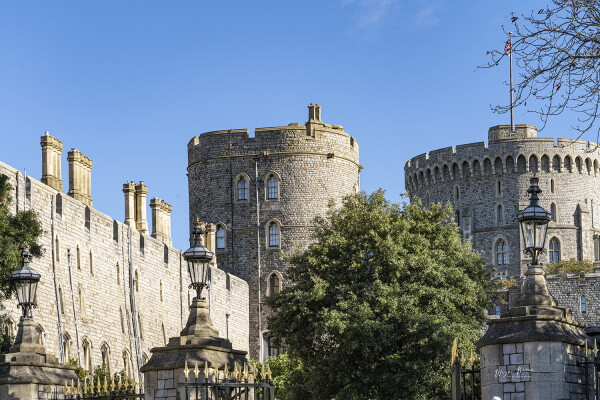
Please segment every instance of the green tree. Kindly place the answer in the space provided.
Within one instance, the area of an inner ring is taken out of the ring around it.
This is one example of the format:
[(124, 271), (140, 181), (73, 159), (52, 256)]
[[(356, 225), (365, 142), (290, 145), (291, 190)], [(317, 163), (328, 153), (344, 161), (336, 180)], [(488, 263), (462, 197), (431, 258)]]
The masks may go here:
[(305, 252), (292, 255), (289, 277), (292, 284), (267, 301), (275, 312), (269, 321), (269, 328), (276, 338), (284, 341), (292, 358), (297, 358), (302, 363), (301, 376), (303, 384), (300, 388), (291, 387), (288, 399), (434, 399), (447, 397), (449, 392), (449, 362), (452, 343), (455, 337), (467, 348), (479, 337), (485, 317), (484, 311), (490, 303), (492, 286), (480, 256), (472, 251), (469, 244), (462, 241), (450, 214), (450, 207), (433, 204), (430, 209), (423, 209), (419, 202), (401, 205), (387, 200), (382, 189), (369, 195), (362, 193), (347, 197), (339, 209), (330, 207), (327, 217), (316, 220), (315, 241)]
[(559, 274), (565, 272), (571, 274), (577, 274), (581, 272), (590, 273), (594, 273), (594, 267), (592, 262), (588, 260), (579, 260), (572, 258), (568, 260), (561, 260), (557, 262), (553, 262), (549, 263), (546, 269), (546, 274)]
[[(19, 246), (26, 240), (31, 246), (31, 251), (34, 256), (38, 256), (42, 253), (37, 241), (40, 232), (40, 226), (35, 213), (31, 210), (14, 213), (8, 208), (11, 203), (10, 193), (13, 189), (9, 182), (9, 177), (5, 175), (0, 174), (0, 303), (4, 300), (11, 297), (13, 293), (13, 288), (10, 275), (21, 266), (19, 251)], [(11, 343), (11, 338), (7, 337), (6, 333), (3, 329), (0, 339), (2, 343), (0, 351), (4, 353), (8, 351)], [(0, 305), (0, 321), (5, 322), (5, 316)]]

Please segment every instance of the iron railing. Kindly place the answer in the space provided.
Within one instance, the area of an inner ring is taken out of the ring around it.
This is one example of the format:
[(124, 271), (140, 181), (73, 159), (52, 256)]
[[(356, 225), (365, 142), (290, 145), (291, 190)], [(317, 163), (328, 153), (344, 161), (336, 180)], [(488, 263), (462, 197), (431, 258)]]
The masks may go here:
[[(228, 369), (226, 363), (221, 371), (218, 367), (211, 368), (207, 361), (204, 365), (204, 371), (200, 372), (197, 361), (194, 370), (190, 371), (186, 362), (184, 371), (185, 381), (178, 383), (177, 392), (178, 399), (195, 400), (275, 400), (274, 391), (275, 385), (272, 379), (270, 367), (263, 364), (260, 371), (256, 368), (248, 368), (247, 364), (238, 369), (237, 362), (232, 372)], [(193, 378), (189, 375), (193, 372)]]
[(585, 346), (585, 351), (584, 356), (578, 362), (578, 366), (583, 368), (585, 392), (585, 400), (600, 400), (600, 358), (598, 355), (599, 350), (595, 339), (593, 349), (588, 349), (587, 340)]
[(104, 400), (132, 399), (130, 400), (140, 399), (144, 399), (144, 395), (141, 382), (137, 382), (126, 379), (118, 379), (115, 383), (114, 376), (110, 384), (105, 377), (102, 385), (98, 377), (95, 384), (92, 380), (87, 378), (82, 382), (78, 379), (76, 384), (72, 379), (70, 385), (66, 381), (63, 390), (66, 399), (71, 400), (89, 399)]

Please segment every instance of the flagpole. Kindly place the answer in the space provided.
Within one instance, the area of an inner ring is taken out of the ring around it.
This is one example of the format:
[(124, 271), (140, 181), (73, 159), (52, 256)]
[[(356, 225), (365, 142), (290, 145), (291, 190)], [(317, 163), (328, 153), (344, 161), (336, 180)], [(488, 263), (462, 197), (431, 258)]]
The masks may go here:
[(510, 98), (511, 120), (511, 132), (515, 132), (514, 117), (514, 111), (513, 88), (513, 82), (512, 59), (512, 32), (509, 32), (509, 47), (510, 69)]

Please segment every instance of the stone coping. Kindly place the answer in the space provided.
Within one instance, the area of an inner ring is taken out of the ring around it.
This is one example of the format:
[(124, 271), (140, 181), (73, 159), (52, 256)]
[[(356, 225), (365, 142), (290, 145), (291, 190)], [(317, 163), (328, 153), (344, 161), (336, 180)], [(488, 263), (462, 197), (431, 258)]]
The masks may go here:
[(0, 363), (0, 385), (17, 383), (20, 384), (29, 384), (33, 383), (38, 384), (59, 385), (63, 385), (65, 379), (77, 379), (76, 367), (66, 365), (49, 363), (23, 362), (13, 361)]

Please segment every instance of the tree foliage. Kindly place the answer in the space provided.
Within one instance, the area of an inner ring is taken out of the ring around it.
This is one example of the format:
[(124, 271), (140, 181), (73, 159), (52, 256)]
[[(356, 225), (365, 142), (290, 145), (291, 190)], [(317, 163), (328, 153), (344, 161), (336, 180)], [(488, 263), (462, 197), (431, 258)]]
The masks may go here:
[(275, 312), (269, 321), (269, 328), (276, 338), (285, 341), (290, 357), (301, 360), (302, 390), (310, 390), (309, 395), (291, 388), (288, 399), (429, 399), (446, 397), (449, 391), (449, 355), (453, 339), (458, 337), (461, 344), (471, 344), (479, 337), (484, 319), (484, 311), (489, 304), (492, 286), (480, 256), (473, 252), (468, 243), (463, 243), (450, 214), (450, 207), (433, 204), (429, 210), (421, 208), (420, 203), (402, 204), (388, 202), (383, 190), (368, 195), (363, 193), (347, 197), (340, 208), (330, 208), (327, 217), (316, 220), (315, 241), (305, 252), (292, 255), (289, 277), (292, 284), (279, 294), (271, 297), (268, 302)]
[(594, 267), (592, 262), (588, 260), (579, 260), (572, 258), (568, 260), (562, 260), (555, 262), (549, 263), (546, 269), (546, 274), (559, 274), (565, 272), (571, 274), (577, 274), (581, 272), (590, 273), (594, 273)]
[[(560, 114), (567, 110), (576, 112), (579, 116), (577, 122), (571, 126), (582, 134), (592, 128), (597, 117), (600, 100), (600, 22), (600, 3), (596, 0), (552, 0), (549, 6), (523, 15), (512, 15), (513, 30), (512, 51), (517, 67), (515, 86), (515, 106), (527, 106), (527, 101), (535, 99), (535, 104), (542, 104), (537, 108), (528, 110), (540, 115), (544, 127), (550, 117)], [(499, 65), (500, 60), (508, 57), (508, 52), (494, 50), (490, 52), (491, 60), (485, 67), (491, 67)], [(504, 113), (510, 111), (510, 104), (496, 107), (497, 112)]]
[(12, 283), (10, 277), (11, 273), (18, 269), (21, 265), (19, 251), (19, 246), (26, 240), (31, 246), (31, 251), (34, 256), (41, 256), (41, 249), (37, 242), (37, 239), (40, 233), (40, 225), (37, 219), (35, 212), (31, 210), (14, 213), (8, 208), (11, 203), (10, 193), (13, 189), (9, 182), (9, 177), (5, 175), (0, 174), (0, 300), (8, 298), (12, 295), (13, 289)]

